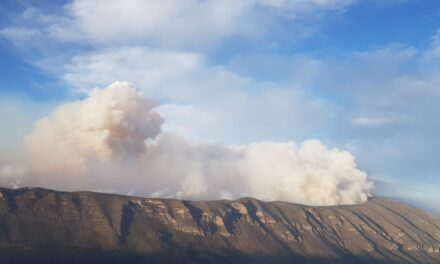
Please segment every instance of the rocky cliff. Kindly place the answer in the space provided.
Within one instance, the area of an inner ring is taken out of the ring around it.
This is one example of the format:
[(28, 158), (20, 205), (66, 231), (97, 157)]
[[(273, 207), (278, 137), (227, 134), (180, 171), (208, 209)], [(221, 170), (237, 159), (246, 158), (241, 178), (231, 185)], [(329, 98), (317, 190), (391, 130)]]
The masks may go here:
[(329, 263), (440, 263), (440, 219), (434, 216), (396, 201), (383, 198), (373, 198), (361, 205), (318, 207), (300, 205), (284, 202), (264, 202), (251, 198), (244, 198), (232, 201), (227, 200), (213, 201), (188, 201), (169, 199), (153, 199), (87, 192), (60, 192), (42, 189), (23, 189), (15, 190), (0, 188), (0, 263), (108, 263)]

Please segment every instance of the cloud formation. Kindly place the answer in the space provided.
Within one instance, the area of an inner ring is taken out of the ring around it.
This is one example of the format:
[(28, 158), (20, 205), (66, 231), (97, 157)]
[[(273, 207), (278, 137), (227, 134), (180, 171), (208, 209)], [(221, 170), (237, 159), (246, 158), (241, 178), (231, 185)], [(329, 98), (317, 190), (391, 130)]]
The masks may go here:
[[(280, 85), (273, 83), (263, 83), (230, 70), (226, 67), (209, 65), (203, 55), (191, 52), (159, 52), (143, 47), (126, 47), (115, 49), (110, 49), (100, 52), (94, 52), (74, 57), (63, 69), (64, 80), (85, 93), (91, 87), (104, 87), (116, 79), (130, 80), (138, 85), (145, 93), (157, 98), (165, 98), (166, 104), (157, 109), (167, 121), (163, 129), (178, 132), (188, 138), (212, 142), (246, 142), (263, 140), (269, 137), (275, 140), (285, 140), (292, 137), (304, 138), (310, 134), (316, 134), (316, 128), (332, 120), (333, 104), (327, 100), (312, 95), (293, 84)], [(277, 127), (276, 131), (271, 127)]]
[[(94, 89), (86, 99), (60, 106), (53, 113), (37, 122), (33, 131), (27, 136), (27, 146), (30, 164), (27, 172), (22, 174), (20, 186), (40, 186), (68, 190), (95, 190), (149, 196), (186, 198), (191, 199), (228, 199), (250, 196), (266, 200), (281, 200), (314, 205), (354, 204), (364, 202), (370, 194), (372, 186), (365, 173), (357, 168), (353, 157), (349, 152), (328, 148), (317, 140), (310, 140), (298, 145), (293, 142), (259, 142), (242, 145), (232, 145), (198, 144), (187, 140), (178, 135), (161, 132), (162, 118), (156, 111), (156, 103), (136, 90), (130, 83), (117, 82), (104, 89)], [(3, 176), (2, 181), (10, 178)]]
[[(173, 0), (154, 1), (150, 0), (100, 0), (96, 1), (74, 0), (63, 6), (61, 14), (53, 14), (41, 13), (37, 8), (29, 8), (14, 20), (16, 25), (2, 29), (0, 34), (14, 41), (22, 42), (31, 37), (44, 37), (63, 42), (91, 43), (106, 46), (110, 43), (123, 45), (132, 44), (148, 43), (153, 46), (188, 47), (212, 46), (224, 39), (232, 37), (256, 38), (267, 36), (272, 31), (269, 27), (275, 26), (282, 27), (282, 21), (294, 21), (297, 25), (299, 34), (304, 24), (302, 20), (313, 20), (320, 17), (327, 12), (338, 12), (358, 1), (356, 0), (246, 0), (241, 1), (227, 0), (189, 0), (185, 1)], [(28, 23), (35, 20), (39, 23)]]

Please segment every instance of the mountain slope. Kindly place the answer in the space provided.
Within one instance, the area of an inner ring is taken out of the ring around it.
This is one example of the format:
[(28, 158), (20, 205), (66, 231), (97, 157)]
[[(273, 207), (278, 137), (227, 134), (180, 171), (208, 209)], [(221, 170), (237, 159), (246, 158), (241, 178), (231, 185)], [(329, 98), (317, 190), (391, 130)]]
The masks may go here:
[(0, 188), (0, 263), (28, 263), (32, 262), (61, 263), (99, 262), (106, 263), (144, 263), (148, 262), (181, 263), (222, 263), (226, 262), (251, 263), (440, 263), (440, 219), (424, 212), (392, 200), (381, 198), (373, 198), (361, 205), (322, 207), (314, 207), (281, 202), (263, 202), (249, 197), (233, 201), (185, 201), (170, 199), (152, 199), (86, 192), (60, 192), (42, 189), (23, 189), (15, 190)]

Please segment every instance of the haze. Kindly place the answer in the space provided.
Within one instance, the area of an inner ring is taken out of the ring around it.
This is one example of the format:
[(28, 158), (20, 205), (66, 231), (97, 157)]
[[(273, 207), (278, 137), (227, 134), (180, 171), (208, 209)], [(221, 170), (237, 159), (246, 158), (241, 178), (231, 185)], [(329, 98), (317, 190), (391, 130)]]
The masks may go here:
[(92, 190), (149, 196), (197, 199), (227, 199), (250, 196), (266, 200), (281, 200), (320, 205), (362, 203), (370, 195), (393, 196), (438, 213), (439, 163), (439, 113), (440, 3), (436, 1), (396, 0), (301, 0), (185, 1), (169, 0), (163, 1), (119, 0), (95, 1), (74, 0), (46, 3), (6, 0), (0, 6), (0, 185), (8, 187), (39, 186), (67, 190)]

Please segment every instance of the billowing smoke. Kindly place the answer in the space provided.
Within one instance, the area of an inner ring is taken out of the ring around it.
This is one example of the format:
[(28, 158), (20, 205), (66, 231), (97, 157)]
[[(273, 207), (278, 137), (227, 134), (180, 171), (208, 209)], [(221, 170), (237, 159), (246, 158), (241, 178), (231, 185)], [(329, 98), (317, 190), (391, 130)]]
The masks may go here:
[(128, 83), (117, 82), (104, 89), (94, 89), (87, 99), (63, 105), (57, 109), (49, 116), (39, 120), (27, 138), (28, 159), (30, 164), (26, 174), (19, 180), (21, 185), (46, 187), (67, 190), (91, 190), (160, 197), (172, 197), (194, 199), (229, 199), (250, 196), (265, 200), (281, 200), (314, 205), (354, 204), (364, 202), (370, 194), (373, 185), (368, 179), (366, 173), (356, 168), (354, 158), (349, 152), (328, 148), (317, 140), (310, 140), (298, 145), (293, 142), (280, 143), (270, 142), (261, 142), (243, 145), (226, 146), (210, 144), (197, 144), (174, 134), (161, 132), (162, 118), (155, 110), (157, 103), (143, 95)]
[(92, 166), (104, 162), (116, 162), (136, 157), (145, 152), (145, 140), (154, 139), (160, 132), (160, 128), (163, 121), (159, 114), (151, 110), (157, 106), (154, 101), (144, 96), (127, 83), (116, 82), (104, 90), (96, 89), (92, 91), (87, 99), (60, 106), (48, 117), (43, 118), (36, 123), (34, 130), (27, 136), (27, 145), (31, 160), (36, 169), (49, 173), (54, 171), (62, 173), (66, 171), (85, 172)]

